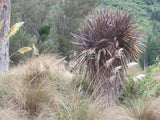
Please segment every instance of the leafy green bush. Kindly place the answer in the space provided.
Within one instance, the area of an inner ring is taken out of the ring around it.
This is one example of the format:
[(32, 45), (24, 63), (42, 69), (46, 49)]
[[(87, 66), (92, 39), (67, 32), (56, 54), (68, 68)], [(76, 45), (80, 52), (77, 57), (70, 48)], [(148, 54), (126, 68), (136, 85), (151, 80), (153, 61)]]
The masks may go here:
[[(42, 41), (45, 41), (46, 39), (50, 34), (50, 26), (48, 25), (44, 25), (40, 28), (39, 33), (40, 38), (38, 38)], [(39, 42), (39, 41), (38, 40), (38, 42)]]
[(154, 4), (154, 0), (144, 0), (147, 5), (153, 5)]
[(40, 36), (46, 35), (47, 37), (50, 33), (50, 29), (49, 25), (45, 25), (43, 26), (42, 26), (39, 32)]
[(138, 82), (136, 82), (133, 78), (135, 77), (131, 76), (128, 76), (128, 78), (129, 80), (125, 82), (126, 88), (123, 93), (121, 97), (120, 98), (120, 99), (122, 103), (127, 105), (131, 103), (134, 99), (140, 99), (142, 97), (149, 97), (147, 96), (158, 97), (160, 94), (160, 83), (159, 85), (160, 79), (155, 79), (155, 77), (154, 77), (156, 73), (159, 68), (154, 65), (153, 65), (149, 67), (148, 68), (146, 74), (146, 78), (145, 76), (142, 80), (138, 80)]
[(154, 19), (160, 22), (160, 9), (155, 9), (152, 14), (151, 18), (154, 20)]

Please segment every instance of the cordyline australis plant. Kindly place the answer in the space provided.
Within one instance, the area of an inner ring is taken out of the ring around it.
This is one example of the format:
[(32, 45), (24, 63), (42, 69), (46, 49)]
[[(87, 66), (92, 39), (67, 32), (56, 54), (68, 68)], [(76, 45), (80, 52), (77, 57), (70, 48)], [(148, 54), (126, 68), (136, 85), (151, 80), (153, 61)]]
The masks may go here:
[(130, 60), (136, 60), (139, 58), (144, 46), (142, 42), (141, 43), (140, 35), (138, 30), (134, 24), (133, 19), (132, 21), (133, 16), (127, 12), (127, 13), (123, 14), (120, 10), (116, 9), (115, 13), (109, 10), (105, 11), (106, 10), (103, 10), (93, 15), (92, 17), (87, 19), (84, 26), (80, 29), (80, 35), (72, 34), (76, 41), (74, 44), (78, 45), (78, 48), (83, 51), (76, 57), (77, 65), (81, 70), (85, 71), (87, 77), (89, 81), (93, 83), (93, 87), (97, 89), (97, 93), (102, 95), (104, 96), (108, 95), (107, 96), (108, 101), (112, 101), (115, 100), (115, 102), (118, 98), (120, 86), (122, 87), (124, 82), (125, 76), (124, 72), (126, 67)]

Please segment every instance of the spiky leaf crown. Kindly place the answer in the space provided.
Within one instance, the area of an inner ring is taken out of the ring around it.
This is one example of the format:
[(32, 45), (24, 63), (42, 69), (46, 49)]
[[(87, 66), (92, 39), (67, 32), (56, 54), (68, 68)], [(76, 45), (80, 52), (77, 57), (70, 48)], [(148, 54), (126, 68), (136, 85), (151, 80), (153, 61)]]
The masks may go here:
[[(82, 66), (86, 64), (90, 70), (90, 74), (94, 74), (102, 67), (103, 67), (106, 62), (115, 56), (117, 51), (121, 51), (123, 48), (123, 51), (124, 55), (127, 60), (135, 60), (140, 57), (140, 53), (142, 52), (143, 48), (143, 43), (141, 42), (140, 35), (138, 30), (135, 26), (133, 22), (133, 16), (127, 12), (127, 13), (123, 14), (120, 10), (117, 9), (115, 13), (110, 10), (104, 11), (106, 10), (103, 10), (93, 15), (93, 17), (87, 19), (84, 26), (80, 31), (80, 35), (72, 34), (73, 36), (76, 40), (75, 45), (76, 43), (79, 47), (79, 48), (83, 50), (84, 51), (77, 56), (77, 60), (79, 60), (79, 65)], [(125, 61), (121, 61), (124, 63), (119, 63), (125, 65)]]

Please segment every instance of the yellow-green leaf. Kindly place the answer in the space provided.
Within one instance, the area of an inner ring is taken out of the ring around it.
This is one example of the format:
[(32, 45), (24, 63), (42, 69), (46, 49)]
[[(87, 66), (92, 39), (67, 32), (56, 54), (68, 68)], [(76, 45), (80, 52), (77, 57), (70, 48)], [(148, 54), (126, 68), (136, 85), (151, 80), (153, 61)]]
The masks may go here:
[(23, 54), (32, 50), (32, 48), (30, 47), (24, 47), (18, 50), (18, 52), (22, 54)]
[(8, 32), (5, 37), (8, 38), (9, 38), (15, 34), (24, 23), (25, 22), (19, 22), (21, 23), (17, 23), (12, 26)]
[(1, 30), (4, 20), (1, 20), (0, 25), (0, 30)]

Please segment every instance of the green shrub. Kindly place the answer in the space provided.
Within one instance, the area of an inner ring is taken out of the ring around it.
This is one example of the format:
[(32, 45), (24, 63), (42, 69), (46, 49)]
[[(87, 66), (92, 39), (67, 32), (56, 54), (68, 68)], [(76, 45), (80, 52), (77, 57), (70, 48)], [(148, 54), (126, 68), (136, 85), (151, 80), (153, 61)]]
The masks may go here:
[(160, 9), (155, 9), (152, 14), (151, 18), (154, 20), (156, 20), (160, 22)]
[(154, 4), (154, 0), (144, 0), (147, 5), (153, 5)]
[(138, 82), (136, 82), (134, 81), (132, 76), (129, 76), (128, 78), (129, 80), (125, 82), (126, 88), (123, 93), (121, 97), (120, 98), (120, 99), (122, 103), (127, 105), (131, 103), (131, 101), (132, 101), (136, 99), (140, 99), (142, 97), (147, 97), (149, 96), (156, 97), (160, 95), (160, 84), (157, 83), (160, 82), (160, 80), (156, 81), (158, 80), (154, 79), (153, 74), (152, 75), (148, 73), (145, 78), (141, 79), (143, 80), (138, 80)]
[(42, 26), (39, 32), (40, 36), (46, 35), (47, 37), (50, 33), (50, 29), (49, 25), (45, 25), (43, 26)]

